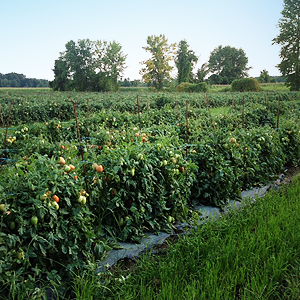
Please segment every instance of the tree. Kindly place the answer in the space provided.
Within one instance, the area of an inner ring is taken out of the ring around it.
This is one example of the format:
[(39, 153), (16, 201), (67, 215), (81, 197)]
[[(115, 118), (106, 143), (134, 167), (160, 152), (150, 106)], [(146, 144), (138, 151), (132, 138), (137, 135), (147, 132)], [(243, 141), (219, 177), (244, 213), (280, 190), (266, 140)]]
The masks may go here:
[(211, 83), (216, 84), (229, 84), (235, 79), (243, 78), (248, 76), (247, 71), (251, 68), (247, 67), (248, 62), (248, 58), (247, 58), (245, 53), (242, 49), (238, 49), (228, 46), (225, 47), (219, 46), (211, 52), (210, 57), (208, 64), (211, 73), (213, 73), (210, 79)]
[(78, 91), (85, 91), (89, 90), (94, 91), (107, 91), (116, 90), (118, 87), (118, 79), (120, 79), (125, 67), (125, 61), (126, 57), (121, 50), (121, 45), (114, 41), (111, 43), (104, 41), (91, 41), (88, 39), (84, 40), (79, 40), (77, 43), (71, 40), (66, 45), (66, 50), (60, 54), (60, 58), (55, 61), (55, 65), (53, 70), (56, 78), (49, 85), (55, 90), (67, 90), (74, 89)]
[(179, 43), (176, 60), (175, 61), (178, 71), (177, 80), (179, 85), (182, 82), (192, 82), (193, 80), (193, 75), (192, 71), (195, 63), (197, 63), (198, 59), (199, 58), (195, 55), (194, 51), (188, 49), (189, 47), (188, 43), (184, 40), (183, 40), (179, 42)]
[(60, 91), (64, 91), (68, 89), (69, 79), (70, 75), (69, 74), (69, 68), (68, 68), (66, 60), (62, 57), (58, 58), (60, 59), (55, 60), (54, 70), (53, 68), (55, 78), (54, 79), (51, 83), (50, 81), (50, 87), (55, 90)]
[(72, 80), (71, 84), (73, 88), (79, 91), (84, 91), (90, 88), (91, 79), (93, 76), (93, 66), (92, 51), (93, 43), (88, 39), (84, 40), (79, 40), (77, 44), (73, 41), (69, 41), (66, 45), (66, 50), (64, 54), (64, 59), (66, 60), (68, 68), (68, 72), (71, 76)]
[(260, 81), (262, 83), (269, 83), (271, 80), (271, 78), (267, 70), (264, 69), (264, 70), (260, 72), (259, 82)]
[(151, 53), (151, 58), (146, 61), (140, 62), (146, 66), (141, 69), (140, 73), (145, 83), (150, 83), (158, 90), (162, 90), (164, 84), (168, 82), (171, 78), (170, 72), (171, 72), (173, 68), (169, 62), (173, 60), (173, 56), (175, 49), (175, 44), (168, 44), (168, 41), (163, 34), (159, 36), (148, 36), (147, 41), (148, 46), (142, 48)]
[(203, 82), (205, 78), (209, 73), (208, 63), (204, 63), (197, 71), (196, 76), (196, 80), (198, 83)]
[(96, 72), (99, 77), (100, 89), (106, 91), (119, 89), (118, 80), (122, 80), (122, 75), (125, 69), (125, 61), (127, 57), (122, 51), (122, 46), (118, 43), (114, 41), (110, 43), (103, 41), (96, 41), (94, 54), (95, 58), (95, 64)]
[(284, 0), (284, 7), (281, 13), (282, 17), (279, 21), (278, 26), (280, 29), (280, 33), (277, 37), (273, 39), (273, 44), (277, 44), (281, 45), (280, 58), (283, 60), (277, 66), (285, 79), (286, 79), (286, 83), (290, 88), (290, 90), (299, 91), (300, 89), (300, 62), (299, 64), (300, 56), (300, 0)]

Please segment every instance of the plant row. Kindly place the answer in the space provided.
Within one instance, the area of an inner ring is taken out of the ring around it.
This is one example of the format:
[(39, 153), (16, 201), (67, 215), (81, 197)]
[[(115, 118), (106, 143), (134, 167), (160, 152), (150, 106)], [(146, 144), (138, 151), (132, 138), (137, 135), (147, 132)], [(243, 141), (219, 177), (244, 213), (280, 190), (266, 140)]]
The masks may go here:
[(138, 94), (136, 93), (120, 93), (116, 94), (108, 93), (60, 93), (49, 91), (14, 91), (10, 92), (2, 92), (0, 95), (1, 104), (0, 119), (4, 127), (8, 119), (11, 101), (13, 101), (10, 117), (10, 124), (15, 125), (24, 123), (43, 122), (50, 120), (56, 117), (63, 121), (67, 121), (74, 118), (74, 108), (71, 100), (75, 102), (79, 115), (85, 116), (90, 113), (94, 113), (102, 111), (103, 109), (116, 111), (122, 113), (126, 112), (131, 113), (138, 113), (137, 96), (139, 99), (139, 108), (142, 113), (151, 109), (160, 109), (166, 106), (174, 108), (185, 108), (187, 101), (190, 108), (196, 109), (201, 108), (209, 108), (242, 105), (244, 98), (247, 105), (260, 104), (273, 109), (278, 106), (278, 97), (280, 96), (282, 103), (287, 102), (289, 107), (294, 106), (299, 108), (299, 96), (296, 92), (280, 93), (221, 93), (202, 94), (184, 93), (162, 93), (146, 92)]

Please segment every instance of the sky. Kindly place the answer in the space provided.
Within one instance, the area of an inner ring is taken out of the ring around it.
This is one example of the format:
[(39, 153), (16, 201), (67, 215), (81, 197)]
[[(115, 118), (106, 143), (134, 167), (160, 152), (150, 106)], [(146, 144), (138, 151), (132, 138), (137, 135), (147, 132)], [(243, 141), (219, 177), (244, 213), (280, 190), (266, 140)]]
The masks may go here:
[(250, 1), (238, 0), (154, 0), (148, 1), (126, 0), (53, 0), (49, 1), (33, 0), (0, 0), (0, 73), (5, 74), (12, 72), (24, 74), (28, 78), (54, 80), (54, 62), (65, 49), (65, 44), (71, 40), (76, 42), (80, 39), (115, 41), (121, 44), (123, 53), (127, 55), (124, 77), (132, 80), (141, 78), (139, 72), (142, 67), (141, 62), (147, 60), (151, 55), (142, 48), (147, 46), (147, 36), (164, 34), (169, 43), (178, 43), (182, 40), (186, 40), (190, 47), (199, 58), (194, 73), (204, 63), (208, 62), (211, 52), (220, 45), (243, 49), (248, 58), (249, 76), (258, 77), (265, 68), (271, 76), (280, 76), (280, 72), (275, 66), (280, 63), (280, 45), (272, 45), (272, 40), (279, 35), (278, 23), (283, 9), (283, 0), (254, 0)]

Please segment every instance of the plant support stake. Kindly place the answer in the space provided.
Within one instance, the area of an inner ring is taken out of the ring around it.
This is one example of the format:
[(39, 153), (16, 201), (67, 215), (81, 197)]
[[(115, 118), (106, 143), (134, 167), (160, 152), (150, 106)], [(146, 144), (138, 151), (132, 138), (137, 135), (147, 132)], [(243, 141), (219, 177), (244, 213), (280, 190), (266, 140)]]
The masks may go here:
[(140, 112), (139, 97), (139, 95), (137, 95), (137, 107), (139, 122), (139, 129), (141, 132), (141, 125)]
[(280, 112), (280, 102), (281, 98), (280, 100), (280, 94), (278, 98), (278, 102), (277, 117), (277, 130), (279, 128), (279, 124)]
[(87, 175), (86, 166), (84, 162), (84, 154), (82, 145), (81, 141), (81, 137), (80, 132), (78, 118), (76, 108), (75, 102), (73, 100), (69, 100), (72, 102), (74, 110), (75, 121), (76, 121), (77, 132), (80, 148), (80, 152), (83, 164), (83, 167), (85, 176), (86, 190), (88, 194), (89, 192), (88, 183), (87, 179)]
[(89, 106), (89, 99), (87, 99), (87, 110), (86, 125), (86, 129), (87, 137), (89, 137), (89, 113), (90, 115)]
[(5, 125), (2, 111), (2, 107), (0, 104), (0, 115), (2, 124), (1, 127), (4, 127)]
[(243, 101), (242, 116), (242, 128), (246, 127), (245, 126), (244, 122), (245, 124), (245, 96), (243, 96)]
[(189, 134), (189, 129), (188, 114), (188, 100), (186, 100), (186, 157), (188, 157), (188, 150)]

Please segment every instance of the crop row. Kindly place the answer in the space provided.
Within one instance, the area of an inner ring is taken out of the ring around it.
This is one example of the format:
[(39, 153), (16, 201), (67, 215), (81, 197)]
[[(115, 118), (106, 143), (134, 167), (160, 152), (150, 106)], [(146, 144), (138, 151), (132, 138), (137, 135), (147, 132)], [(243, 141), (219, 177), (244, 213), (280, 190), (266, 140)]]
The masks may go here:
[(9, 115), (11, 101), (13, 101), (10, 120), (10, 124), (16, 125), (21, 123), (42, 122), (58, 117), (62, 121), (66, 121), (74, 118), (74, 112), (73, 105), (70, 100), (75, 101), (79, 115), (85, 116), (88, 113), (94, 113), (104, 110), (112, 110), (120, 112), (137, 113), (137, 96), (139, 99), (139, 111), (144, 112), (153, 109), (160, 109), (166, 106), (173, 108), (185, 108), (187, 100), (190, 107), (194, 109), (230, 106), (241, 106), (244, 98), (247, 105), (256, 104), (260, 104), (273, 109), (277, 108), (278, 97), (280, 96), (284, 110), (285, 106), (284, 103), (289, 101), (288, 106), (298, 105), (299, 101), (299, 96), (296, 92), (280, 93), (222, 93), (200, 94), (178, 93), (160, 93), (146, 92), (138, 94), (136, 93), (121, 93), (117, 94), (105, 93), (69, 93), (63, 94), (50, 91), (42, 91), (36, 92), (30, 91), (22, 91), (0, 92), (0, 98), (1, 108), (0, 113), (1, 121), (6, 121)]

